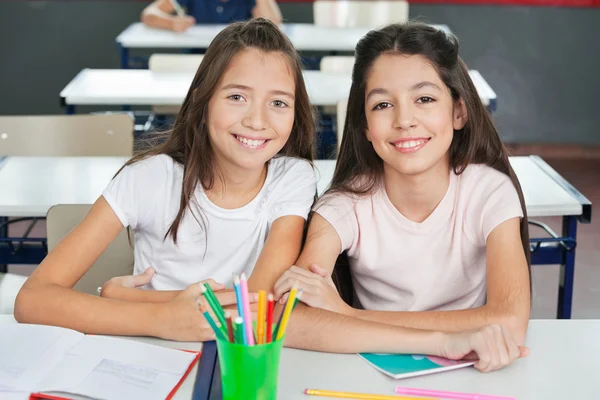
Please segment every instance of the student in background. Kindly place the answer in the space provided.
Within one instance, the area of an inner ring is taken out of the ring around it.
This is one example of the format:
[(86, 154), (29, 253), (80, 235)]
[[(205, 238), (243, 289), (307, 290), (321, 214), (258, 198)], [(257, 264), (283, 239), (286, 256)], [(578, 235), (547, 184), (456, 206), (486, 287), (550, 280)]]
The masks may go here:
[[(526, 211), (520, 185), (509, 163), (507, 152), (458, 54), (458, 42), (455, 38), (424, 24), (410, 23), (393, 25), (369, 33), (358, 43), (342, 143), (331, 187), (314, 208), (305, 246), (297, 263), (276, 282), (275, 298), (283, 300), (293, 284), (304, 291), (300, 300), (313, 308), (298, 308), (289, 328), (301, 331), (303, 335), (288, 333), (293, 346), (332, 350), (353, 346), (336, 332), (348, 332), (360, 321), (369, 321), (375, 325), (362, 328), (365, 341), (380, 342), (387, 339), (377, 323), (419, 329), (429, 329), (450, 332), (483, 328), (489, 335), (520, 344), (524, 343), (530, 311), (529, 243)], [(520, 354), (503, 351), (478, 363), (478, 368), (485, 371), (505, 366)], [(343, 276), (341, 265), (333, 270), (341, 252), (347, 253), (349, 268)], [(313, 320), (327, 321), (308, 332), (302, 327)], [(346, 303), (333, 285), (334, 278), (345, 298)]]
[[(166, 142), (131, 159), (115, 176), (81, 224), (59, 243), (27, 280), (16, 299), (15, 318), (20, 322), (62, 326), (86, 333), (155, 336), (167, 339), (198, 341), (214, 339), (214, 334), (196, 305), (200, 295), (199, 282), (209, 280), (220, 302), (225, 305), (235, 302), (235, 294), (221, 289), (231, 286), (232, 274), (247, 273), (250, 291), (272, 290), (275, 281), (297, 258), (300, 252), (305, 222), (316, 195), (316, 180), (312, 165), (315, 120), (303, 79), (299, 56), (289, 40), (275, 24), (263, 19), (232, 24), (216, 36), (206, 53)], [(119, 233), (128, 226), (135, 232), (135, 275), (142, 275), (151, 290), (138, 289), (125, 280), (108, 281), (99, 297), (76, 292), (72, 288)]]
[(281, 23), (282, 17), (278, 6), (275, 0), (179, 0), (156, 0), (143, 10), (141, 17), (141, 21), (148, 26), (182, 32), (195, 24), (222, 24), (245, 20), (258, 17), (266, 18), (277, 24)]

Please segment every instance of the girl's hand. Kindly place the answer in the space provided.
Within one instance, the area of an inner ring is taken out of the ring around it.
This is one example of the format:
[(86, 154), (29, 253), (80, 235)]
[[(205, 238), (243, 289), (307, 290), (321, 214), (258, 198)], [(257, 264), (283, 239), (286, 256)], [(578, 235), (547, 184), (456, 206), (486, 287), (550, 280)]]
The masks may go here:
[(142, 274), (114, 277), (109, 280), (105, 282), (101, 289), (100, 293), (101, 297), (106, 297), (111, 298), (110, 293), (113, 293), (114, 289), (118, 287), (125, 288), (135, 288), (143, 286), (150, 283), (155, 274), (154, 268), (150, 267), (145, 270)]
[(177, 16), (173, 17), (171, 24), (171, 30), (172, 30), (179, 33), (185, 32), (187, 29), (196, 24), (196, 21), (193, 17), (185, 15), (187, 16)]
[[(156, 332), (156, 336), (166, 339), (181, 341), (206, 341), (215, 339), (215, 334), (200, 311), (200, 304), (204, 305), (208, 311), (212, 309), (201, 294), (200, 286), (207, 282), (212, 288), (211, 279), (190, 285), (170, 302), (159, 304), (157, 309)], [(230, 290), (222, 290), (214, 293), (222, 307), (232, 306), (236, 304), (235, 292)], [(249, 296), (251, 302), (254, 303), (258, 300), (258, 295), (252, 292)], [(218, 319), (211, 313), (214, 321), (219, 325)]]
[(303, 268), (293, 266), (284, 273), (276, 282), (274, 288), (274, 296), (276, 301), (284, 304), (288, 297), (290, 289), (295, 286), (302, 293), (299, 300), (311, 307), (319, 308), (335, 312), (346, 315), (351, 315), (353, 311), (352, 307), (348, 306), (341, 298), (334, 284), (330, 274), (327, 271), (315, 264), (312, 264), (309, 271)]
[(475, 364), (475, 368), (482, 372), (488, 372), (500, 369), (506, 367), (518, 358), (526, 357), (529, 353), (529, 348), (517, 345), (508, 329), (499, 325), (490, 325), (474, 331), (451, 334), (448, 335), (441, 354), (443, 357), (454, 360), (468, 359), (477, 360)]

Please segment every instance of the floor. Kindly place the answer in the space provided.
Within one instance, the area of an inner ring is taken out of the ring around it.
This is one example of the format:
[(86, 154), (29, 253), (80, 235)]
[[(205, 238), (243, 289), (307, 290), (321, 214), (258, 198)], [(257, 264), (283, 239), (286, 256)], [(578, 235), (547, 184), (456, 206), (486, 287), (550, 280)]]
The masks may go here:
[[(594, 215), (591, 224), (579, 225), (575, 277), (572, 318), (600, 318), (600, 216)], [(590, 200), (596, 207), (600, 206), (600, 158), (575, 159), (553, 158), (544, 157), (546, 161)], [(558, 273), (559, 267), (555, 265), (543, 266), (533, 266), (533, 303), (532, 318), (555, 318), (557, 299)], [(24, 275), (29, 275), (35, 266), (9, 266), (9, 272)], [(544, 218), (540, 220), (548, 224), (556, 231), (560, 232), (561, 218)], [(43, 221), (32, 231), (32, 236), (45, 235), (45, 227)], [(16, 235), (19, 230), (23, 230), (24, 226), (13, 229), (12, 233)], [(599, 214), (595, 209), (593, 213)]]

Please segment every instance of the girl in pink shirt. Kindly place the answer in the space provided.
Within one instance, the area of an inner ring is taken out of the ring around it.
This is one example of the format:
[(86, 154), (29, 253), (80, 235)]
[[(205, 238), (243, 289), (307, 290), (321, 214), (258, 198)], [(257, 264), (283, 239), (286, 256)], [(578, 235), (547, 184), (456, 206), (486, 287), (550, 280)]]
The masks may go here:
[[(422, 23), (392, 25), (369, 33), (358, 43), (342, 143), (331, 188), (315, 205), (304, 248), (296, 264), (279, 279), (275, 287), (275, 297), (284, 301), (292, 285), (302, 289), (301, 301), (312, 308), (296, 313), (294, 322), (329, 319), (323, 332), (347, 332), (354, 320), (370, 321), (374, 327), (361, 326), (365, 339), (375, 342), (381, 339), (378, 324), (449, 332), (482, 329), (498, 339), (491, 352), (479, 361), (477, 368), (486, 371), (506, 366), (520, 354), (505, 350), (508, 342), (524, 343), (530, 308), (529, 240), (523, 195), (500, 138), (479, 97), (465, 65), (459, 56), (457, 39)], [(323, 348), (344, 347), (344, 335), (339, 335)], [(345, 315), (345, 319), (334, 319), (328, 314), (319, 314), (323, 309)], [(337, 258), (343, 252), (349, 262), (345, 269)], [(315, 341), (315, 334), (306, 333), (306, 341)], [(294, 345), (305, 347), (305, 342), (294, 340)]]

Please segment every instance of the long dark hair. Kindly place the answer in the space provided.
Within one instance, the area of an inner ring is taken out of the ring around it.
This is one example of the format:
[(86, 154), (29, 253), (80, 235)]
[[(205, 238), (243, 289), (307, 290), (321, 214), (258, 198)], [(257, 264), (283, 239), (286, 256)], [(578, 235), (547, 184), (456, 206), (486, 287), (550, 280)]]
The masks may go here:
[(215, 168), (213, 151), (210, 143), (207, 123), (208, 117), (208, 104), (232, 58), (242, 50), (250, 48), (258, 49), (267, 53), (279, 52), (286, 56), (295, 79), (295, 117), (290, 137), (278, 155), (305, 159), (312, 162), (314, 150), (315, 119), (303, 78), (300, 57), (290, 41), (275, 24), (265, 19), (259, 18), (244, 22), (233, 23), (220, 32), (211, 43), (198, 69), (172, 129), (167, 134), (166, 141), (162, 144), (136, 155), (124, 165), (129, 165), (153, 155), (165, 154), (184, 167), (180, 205), (177, 215), (165, 235), (165, 239), (170, 235), (177, 244), (178, 228), (185, 213), (188, 209), (199, 223), (198, 217), (190, 206), (195, 188), (200, 184), (206, 190), (210, 190), (219, 176), (219, 171)]
[[(367, 126), (365, 110), (365, 94), (367, 77), (371, 67), (377, 58), (383, 54), (421, 55), (427, 58), (435, 67), (441, 79), (448, 88), (454, 101), (462, 100), (466, 106), (468, 119), (463, 129), (455, 131), (449, 151), (450, 166), (456, 174), (461, 174), (469, 164), (485, 164), (509, 176), (517, 191), (521, 204), (523, 215), (520, 228), (523, 248), (527, 261), (531, 283), (530, 260), (530, 250), (527, 215), (523, 194), (518, 180), (509, 162), (508, 153), (487, 111), (483, 105), (468, 72), (465, 64), (459, 56), (459, 43), (455, 36), (447, 34), (423, 23), (410, 22), (390, 25), (380, 30), (371, 31), (358, 42), (355, 52), (356, 56), (342, 141), (332, 182), (327, 194), (344, 193), (358, 196), (372, 193), (383, 178), (383, 162), (367, 139), (365, 133)], [(334, 273), (334, 279), (342, 296), (348, 303), (352, 304), (352, 283), (346, 262), (342, 262), (343, 257), (338, 260)]]

